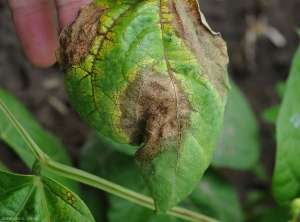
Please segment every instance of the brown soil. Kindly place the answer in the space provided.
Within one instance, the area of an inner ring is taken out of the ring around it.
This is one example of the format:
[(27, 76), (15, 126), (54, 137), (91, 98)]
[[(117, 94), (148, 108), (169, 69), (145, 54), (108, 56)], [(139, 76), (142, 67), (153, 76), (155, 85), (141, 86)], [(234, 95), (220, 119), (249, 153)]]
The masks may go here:
[[(247, 98), (259, 122), (261, 144), (262, 146), (261, 162), (271, 178), (274, 165), (275, 143), (273, 138), (274, 126), (264, 123), (261, 119), (261, 113), (267, 108), (280, 102), (275, 90), (275, 84), (279, 81), (283, 81), (287, 78), (292, 57), (299, 43), (299, 39), (295, 31), (296, 26), (300, 27), (300, 1), (294, 0), (200, 0), (201, 9), (213, 30), (220, 32), (227, 43), (230, 60), (229, 69), (230, 74)], [(41, 125), (56, 136), (65, 146), (76, 166), (80, 153), (80, 149), (91, 128), (80, 118), (70, 103), (63, 86), (63, 74), (59, 71), (58, 64), (46, 69), (39, 69), (32, 66), (27, 60), (22, 51), (16, 35), (5, 0), (0, 0), (0, 86), (10, 92), (26, 106)], [(248, 28), (246, 17), (252, 15), (257, 18), (264, 16), (268, 19), (269, 24), (276, 28), (286, 38), (287, 44), (281, 48), (276, 46), (266, 38), (260, 38), (256, 44), (256, 55), (247, 60), (245, 56), (245, 45), (244, 36)], [(228, 170), (223, 173), (231, 180), (238, 189), (242, 201), (246, 196), (246, 191), (252, 188), (259, 187), (266, 189), (270, 186), (270, 179), (267, 183), (256, 180), (251, 173)], [(0, 160), (4, 163), (13, 171), (19, 173), (26, 173), (30, 172), (19, 159), (5, 144), (0, 142)], [(66, 109), (61, 110), (54, 101), (59, 101)]]

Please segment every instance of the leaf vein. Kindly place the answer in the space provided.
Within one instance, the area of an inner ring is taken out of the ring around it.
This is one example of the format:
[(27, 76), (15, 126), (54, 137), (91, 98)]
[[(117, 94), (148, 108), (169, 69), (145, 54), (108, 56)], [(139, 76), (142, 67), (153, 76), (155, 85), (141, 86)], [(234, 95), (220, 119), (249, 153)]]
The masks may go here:
[[(131, 5), (115, 19), (112, 24), (107, 30), (105, 33), (101, 33), (104, 34), (103, 37), (103, 38), (100, 43), (97, 51), (96, 56), (98, 55), (102, 48), (102, 46), (109, 32), (115, 25), (120, 18), (122, 18), (123, 15), (134, 7), (140, 0), (138, 0), (133, 4)], [(93, 62), (91, 69), (91, 73), (88, 74), (91, 75), (90, 81), (91, 81), (92, 94), (93, 102), (95, 105), (95, 109), (98, 110), (95, 96), (94, 91), (94, 86), (92, 80), (93, 82), (93, 70), (95, 66), (95, 62), (96, 58), (95, 59)], [(124, 4), (123, 2), (122, 4)]]
[(163, 20), (163, 11), (162, 13), (163, 2), (164, 1), (160, 0), (159, 11), (160, 22), (162, 34), (162, 41), (164, 52), (164, 58), (166, 63), (169, 76), (172, 83), (175, 95), (176, 109), (176, 116), (178, 132), (178, 148), (176, 164), (175, 168), (173, 184), (171, 193), (173, 194), (174, 192), (177, 175), (178, 166), (180, 154), (181, 143), (182, 137), (182, 133), (180, 127), (179, 115), (178, 110), (178, 97), (176, 88), (172, 73), (170, 65), (168, 60), (166, 47), (164, 39), (165, 37), (165, 32)]
[(23, 203), (19, 210), (17, 211), (14, 217), (17, 218), (15, 217), (19, 217), (18, 216), (24, 207), (31, 195), (33, 191), (36, 186), (34, 184), (31, 189)]
[[(25, 183), (19, 186), (15, 187), (12, 188), (7, 190), (3, 189), (4, 190), (6, 190), (4, 192), (0, 193), (0, 196), (6, 193), (11, 191), (16, 190), (31, 183), (33, 182), (31, 181), (26, 183)], [(3, 188), (1, 185), (0, 187)]]

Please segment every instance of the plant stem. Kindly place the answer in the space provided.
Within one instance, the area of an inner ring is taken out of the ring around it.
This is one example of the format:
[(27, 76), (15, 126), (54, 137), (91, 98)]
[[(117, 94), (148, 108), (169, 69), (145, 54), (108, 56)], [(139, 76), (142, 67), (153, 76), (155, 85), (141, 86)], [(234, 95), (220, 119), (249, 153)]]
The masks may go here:
[[(57, 174), (77, 181), (97, 188), (103, 190), (107, 192), (123, 198), (153, 210), (155, 209), (153, 201), (151, 198), (128, 189), (111, 182), (102, 178), (98, 177), (94, 175), (78, 169), (61, 164), (51, 160), (49, 158), (41, 160), (42, 167)], [(179, 207), (175, 207), (170, 210), (166, 213), (189, 221), (208, 222), (217, 222), (217, 220), (195, 212)]]
[(42, 156), (46, 155), (43, 152), (37, 145), (24, 129), (21, 125), (15, 118), (13, 115), (6, 106), (0, 98), (0, 109), (5, 113), (9, 120), (10, 120), (21, 135), (22, 137), (28, 145), (34, 154), (37, 160), (39, 160)]

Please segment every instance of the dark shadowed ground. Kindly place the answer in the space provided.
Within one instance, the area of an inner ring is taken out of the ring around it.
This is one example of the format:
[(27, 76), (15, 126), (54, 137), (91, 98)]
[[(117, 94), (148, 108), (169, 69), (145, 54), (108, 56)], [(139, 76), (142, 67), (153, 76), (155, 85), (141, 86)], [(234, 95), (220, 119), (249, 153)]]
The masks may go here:
[[(274, 126), (264, 123), (261, 119), (261, 113), (267, 108), (280, 102), (274, 87), (278, 81), (284, 81), (287, 77), (292, 57), (300, 40), (295, 31), (296, 26), (300, 27), (300, 0), (200, 0), (201, 8), (213, 30), (220, 32), (227, 43), (230, 60), (229, 69), (230, 76), (234, 79), (248, 100), (259, 122), (260, 136), (262, 147), (261, 161), (271, 178), (274, 165), (275, 149), (275, 143), (273, 138)], [(37, 69), (28, 62), (21, 49), (17, 39), (7, 6), (4, 0), (0, 0), (0, 86), (9, 91), (25, 105), (43, 127), (58, 137), (65, 146), (76, 166), (80, 149), (89, 132), (90, 128), (77, 114), (70, 103), (63, 87), (63, 74), (59, 71), (58, 64), (46, 69)], [(255, 187), (266, 189), (271, 184), (254, 179), (250, 172), (238, 172), (231, 170), (225, 170), (224, 174), (231, 180), (238, 189), (241, 199), (244, 200), (246, 191)], [(0, 142), (0, 160), (4, 163), (13, 171), (19, 173), (31, 173), (14, 153), (4, 144)], [(272, 40), (262, 36), (255, 42), (245, 38), (247, 32), (249, 37), (263, 35), (270, 25), (284, 36), (286, 43), (283, 47), (279, 39)]]

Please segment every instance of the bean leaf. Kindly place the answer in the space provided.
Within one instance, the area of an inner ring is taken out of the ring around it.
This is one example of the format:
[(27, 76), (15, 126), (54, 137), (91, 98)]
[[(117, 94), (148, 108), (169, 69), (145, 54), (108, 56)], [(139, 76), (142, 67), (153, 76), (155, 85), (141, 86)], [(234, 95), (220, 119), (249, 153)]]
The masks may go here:
[(243, 221), (243, 213), (239, 201), (237, 193), (234, 187), (224, 178), (220, 174), (210, 169), (205, 172), (205, 173), (201, 181), (197, 185), (191, 194), (183, 202), (183, 206), (185, 206), (192, 210), (199, 211), (204, 214), (215, 218), (221, 221)]
[(155, 204), (157, 214), (162, 214), (177, 204), (191, 193), (210, 163), (214, 149), (219, 137), (223, 120), (223, 114), (228, 92), (230, 88), (226, 69), (228, 61), (226, 45), (218, 33), (213, 32), (207, 24), (196, 0), (126, 0), (122, 1), (108, 0), (99, 0), (82, 8), (76, 21), (64, 30), (60, 37), (60, 46), (56, 53), (62, 69), (65, 73), (65, 87), (70, 98), (80, 115), (92, 126), (104, 135), (119, 143), (135, 145), (145, 144), (135, 153), (135, 158)]
[(0, 169), (1, 171), (5, 171), (9, 172), (10, 171), (7, 166), (0, 161)]
[(31, 221), (94, 221), (94, 220), (89, 210), (76, 194), (69, 190), (65, 187), (49, 178), (44, 176), (20, 175), (0, 171), (0, 179), (1, 183), (0, 188), (0, 213), (2, 221), (9, 221), (13, 220), (16, 221), (22, 220)]
[(293, 60), (290, 73), (287, 82), (282, 104), (281, 105), (276, 125), (276, 134), (277, 146), (275, 170), (273, 178), (273, 193), (277, 201), (282, 204), (289, 204), (292, 200), (300, 195), (300, 163), (299, 159), (300, 153), (300, 102), (300, 89), (299, 85), (300, 81), (300, 48), (299, 46)]
[(246, 99), (235, 84), (231, 81), (232, 90), (231, 90), (225, 110), (223, 127), (221, 135), (219, 141), (215, 150), (213, 158), (211, 164), (218, 167), (224, 167), (242, 170), (250, 169), (257, 165), (258, 160), (260, 152), (259, 134), (257, 121)]

